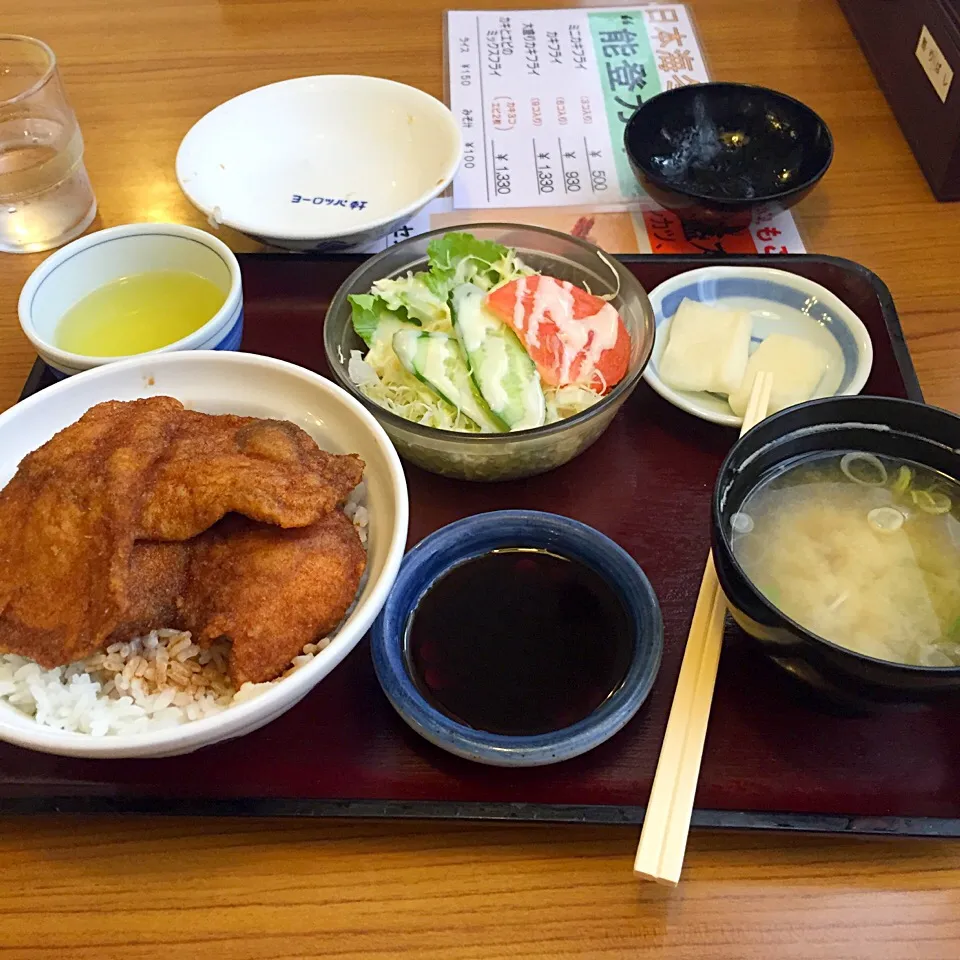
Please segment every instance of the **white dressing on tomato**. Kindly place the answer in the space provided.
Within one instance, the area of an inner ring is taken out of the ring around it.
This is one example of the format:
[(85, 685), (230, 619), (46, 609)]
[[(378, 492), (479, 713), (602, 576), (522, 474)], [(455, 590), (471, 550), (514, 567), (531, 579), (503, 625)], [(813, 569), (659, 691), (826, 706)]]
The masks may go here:
[(618, 340), (620, 321), (619, 313), (610, 303), (606, 303), (597, 314), (572, 322), (588, 329), (588, 336), (584, 355), (577, 380), (585, 382), (589, 382), (601, 356), (605, 351), (614, 347)]
[(518, 281), (516, 298), (513, 311), (514, 325), (530, 349), (537, 349), (540, 345), (541, 325), (548, 323), (562, 349), (558, 358), (559, 385), (575, 382), (590, 383), (601, 355), (616, 344), (619, 333), (620, 318), (615, 308), (607, 302), (595, 315), (579, 319), (575, 318), (575, 302), (572, 283), (549, 277), (540, 277), (534, 293), (532, 308), (528, 316), (525, 306), (526, 282), (525, 278)]

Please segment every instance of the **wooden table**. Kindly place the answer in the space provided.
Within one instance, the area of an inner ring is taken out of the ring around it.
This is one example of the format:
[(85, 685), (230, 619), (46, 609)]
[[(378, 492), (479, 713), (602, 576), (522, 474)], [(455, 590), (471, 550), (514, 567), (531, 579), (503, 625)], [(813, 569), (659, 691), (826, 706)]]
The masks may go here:
[[(214, 952), (223, 958), (388, 957), (634, 957), (853, 960), (944, 960), (960, 956), (960, 845), (935, 841), (850, 841), (774, 835), (693, 834), (682, 886), (674, 892), (635, 882), (630, 871), (638, 831), (632, 828), (50, 817), (3, 820), (0, 832), (0, 951), (11, 958), (191, 958)], [(192, 122), (216, 104), (253, 86), (313, 71), (381, 74), (442, 94), (441, 0), (390, 3), (385, 0), (126, 0), (1, 0), (2, 29), (44, 37), (55, 50), (87, 143), (87, 164), (101, 208), (96, 227), (143, 220), (204, 224), (179, 191), (172, 171), (177, 144)], [(824, 116), (836, 136), (836, 162), (821, 187), (796, 210), (809, 249), (856, 259), (878, 272), (893, 290), (927, 400), (960, 412), (960, 207), (935, 204), (842, 16), (830, 0), (691, 0), (714, 77), (766, 84), (801, 97)], [(0, 255), (0, 409), (14, 402), (34, 356), (16, 324), (19, 287), (41, 257)], [(512, 6), (503, 0), (485, 0), (477, 6)]]

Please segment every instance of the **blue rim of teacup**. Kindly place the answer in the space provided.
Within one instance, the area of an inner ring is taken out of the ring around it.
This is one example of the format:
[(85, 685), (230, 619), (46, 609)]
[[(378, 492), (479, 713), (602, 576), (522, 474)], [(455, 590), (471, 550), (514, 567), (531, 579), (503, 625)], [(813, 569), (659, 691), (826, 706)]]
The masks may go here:
[[(576, 757), (606, 741), (626, 725), (648, 697), (658, 673), (663, 647), (663, 622), (655, 592), (639, 565), (626, 551), (607, 536), (580, 522), (563, 516), (538, 511), (504, 510), (476, 515), (451, 523), (423, 539), (405, 556), (391, 593), (371, 631), (371, 648), (375, 672), (385, 694), (397, 713), (421, 736), (446, 751), (477, 762), (500, 766), (540, 766)], [(635, 628), (633, 657), (621, 686), (590, 715), (577, 723), (543, 735), (511, 736), (489, 733), (461, 724), (426, 702), (409, 673), (404, 640), (410, 616), (421, 599), (440, 577), (461, 564), (496, 549), (509, 547), (539, 547), (588, 564), (614, 588)]]
[[(137, 356), (146, 356), (189, 349), (235, 349), (225, 343), (239, 343), (238, 331), (242, 334), (243, 308), (242, 278), (239, 263), (231, 250), (223, 241), (200, 229), (173, 223), (140, 223), (122, 225), (93, 232), (69, 243), (49, 255), (31, 274), (22, 288), (18, 303), (18, 310), (22, 331), (50, 368), (64, 373), (68, 370), (77, 372)], [(230, 288), (221, 307), (206, 323), (180, 340), (140, 354), (109, 357), (78, 354), (58, 348), (38, 334), (33, 324), (33, 302), (44, 282), (71, 259), (103, 244), (119, 242), (142, 235), (158, 235), (200, 244), (219, 256), (230, 273)]]
[(727, 426), (740, 426), (742, 418), (730, 412), (718, 412), (696, 403), (697, 394), (674, 390), (662, 381), (659, 374), (659, 362), (662, 350), (656, 338), (663, 335), (661, 328), (676, 312), (685, 297), (703, 303), (715, 303), (726, 298), (747, 296), (788, 306), (808, 315), (827, 329), (837, 343), (843, 357), (844, 369), (840, 385), (831, 396), (857, 395), (862, 390), (872, 370), (873, 346), (869, 332), (860, 317), (837, 296), (821, 285), (798, 274), (770, 267), (728, 266), (702, 267), (682, 272), (660, 283), (648, 295), (655, 317), (655, 341), (650, 360), (643, 372), (643, 379), (661, 396), (677, 407), (702, 419)]

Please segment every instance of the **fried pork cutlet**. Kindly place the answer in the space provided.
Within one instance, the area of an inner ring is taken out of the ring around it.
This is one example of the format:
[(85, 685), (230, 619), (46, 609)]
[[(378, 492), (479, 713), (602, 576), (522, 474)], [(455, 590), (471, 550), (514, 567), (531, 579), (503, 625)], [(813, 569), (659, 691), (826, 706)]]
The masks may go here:
[(169, 542), (139, 541), (132, 546), (127, 582), (126, 602), (122, 620), (112, 632), (105, 644), (125, 641), (144, 635), (155, 629), (168, 628), (177, 629), (179, 622), (178, 602), (186, 587), (189, 564), (195, 541), (175, 541)]
[(0, 493), (0, 652), (20, 653), (49, 668), (80, 659), (99, 649), (125, 615), (131, 553), (140, 516), (145, 478), (171, 437), (181, 404), (166, 397), (127, 403), (111, 402), (98, 405), (23, 460), (14, 478)]
[(21, 654), (49, 668), (84, 658), (113, 640), (176, 624), (177, 600), (183, 593), (193, 544), (135, 544), (136, 540), (183, 541), (204, 531), (231, 510), (286, 527), (307, 526), (335, 510), (360, 480), (364, 465), (358, 457), (326, 454), (299, 427), (280, 421), (193, 413), (172, 398), (156, 397), (129, 402), (110, 401), (96, 406), (22, 461), (16, 475), (0, 493), (0, 651)]
[(138, 537), (147, 540), (184, 540), (203, 532), (229, 513), (238, 513), (252, 519), (288, 528), (312, 524), (342, 504), (361, 479), (365, 463), (355, 455), (336, 455), (323, 451), (307, 433), (292, 423), (227, 415), (219, 416), (183, 411), (175, 437), (160, 460), (146, 496)]
[(180, 605), (180, 623), (202, 646), (225, 637), (232, 642), (228, 668), (234, 684), (269, 681), (280, 675), (307, 644), (328, 634), (340, 621), (353, 601), (366, 564), (366, 555), (352, 522), (338, 509), (310, 527), (286, 530), (231, 516), (197, 540), (191, 558), (186, 593)]

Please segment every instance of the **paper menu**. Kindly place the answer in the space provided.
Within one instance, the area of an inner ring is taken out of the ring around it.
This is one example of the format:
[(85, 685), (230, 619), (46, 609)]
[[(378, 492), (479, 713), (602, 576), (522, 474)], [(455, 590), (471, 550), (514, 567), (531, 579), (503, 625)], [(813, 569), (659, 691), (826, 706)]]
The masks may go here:
[(622, 143), (624, 124), (640, 103), (671, 87), (706, 81), (708, 76), (689, 14), (682, 4), (661, 4), (628, 8), (509, 11), (449, 11), (446, 24), (451, 109), (460, 122), (464, 143), (464, 162), (454, 182), (454, 207), (461, 209), (587, 205), (622, 208), (644, 196), (629, 166)]

